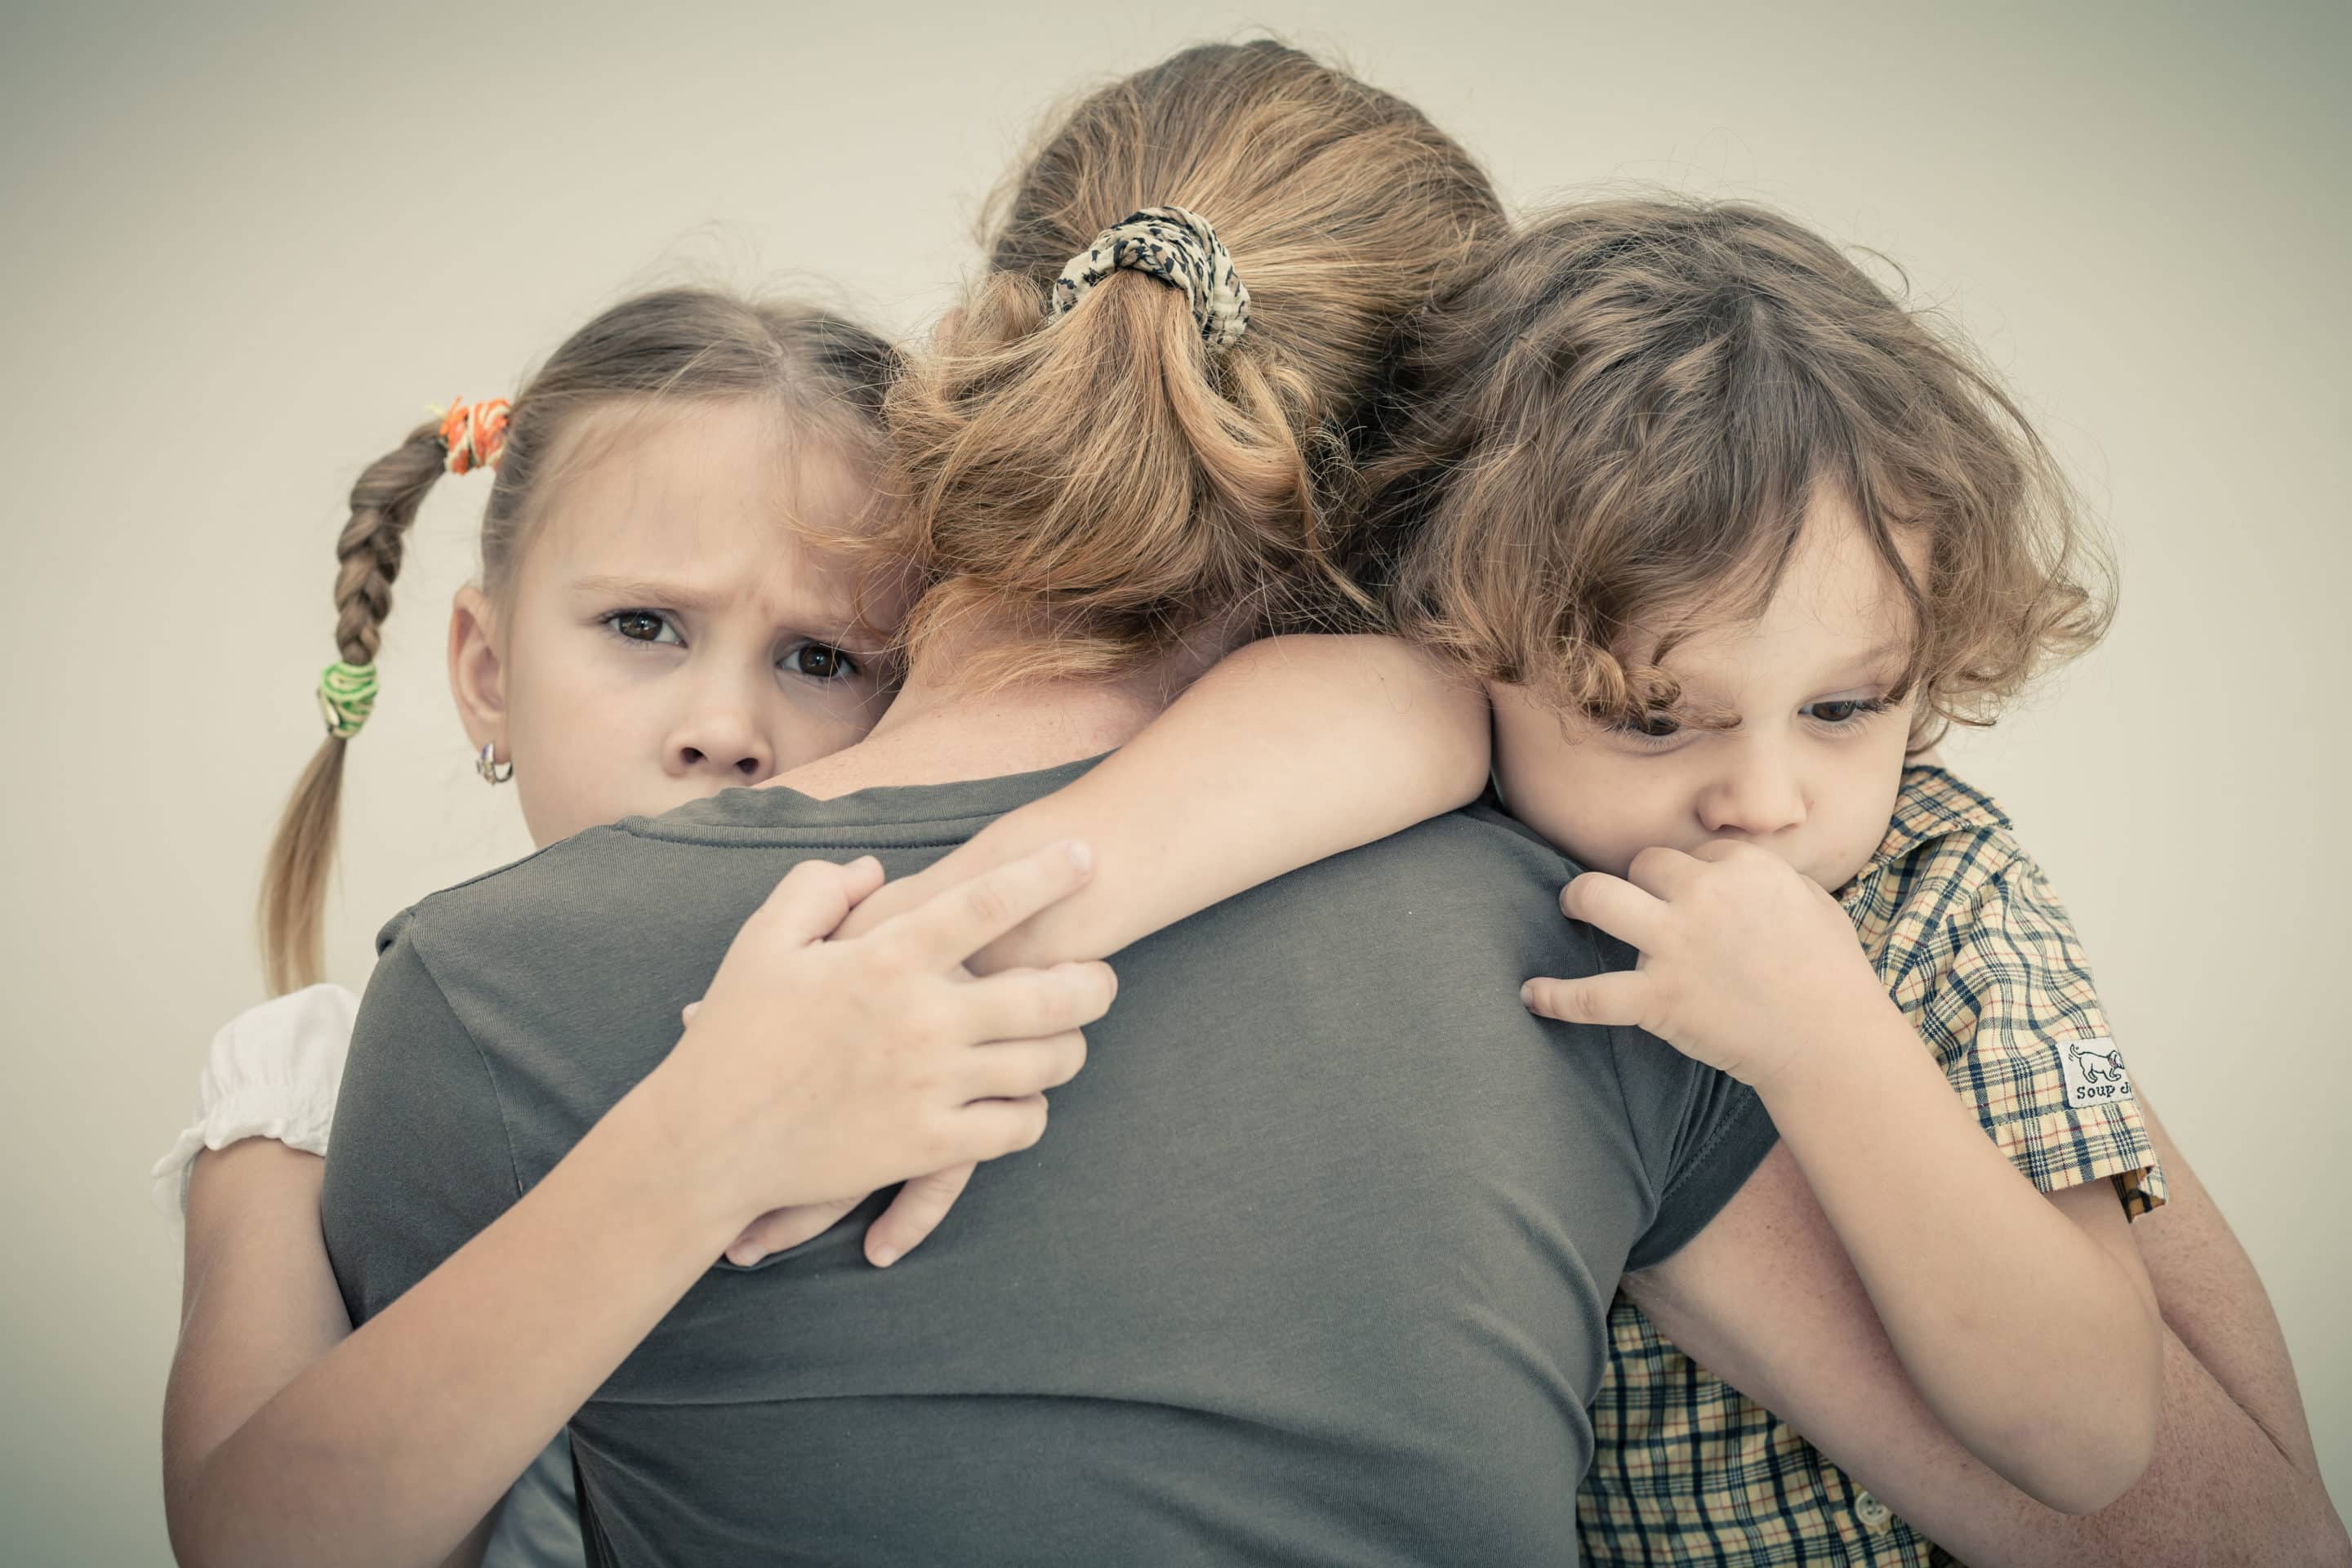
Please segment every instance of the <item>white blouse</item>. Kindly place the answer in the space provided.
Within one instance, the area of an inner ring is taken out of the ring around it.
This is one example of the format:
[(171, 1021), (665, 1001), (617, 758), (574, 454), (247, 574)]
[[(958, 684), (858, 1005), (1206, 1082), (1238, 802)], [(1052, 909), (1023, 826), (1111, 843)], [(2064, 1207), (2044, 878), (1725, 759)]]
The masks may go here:
[(153, 1195), (158, 1205), (175, 1230), (184, 1223), (188, 1183), (196, 1154), (257, 1136), (275, 1139), (295, 1149), (324, 1156), (341, 1078), (357, 1012), (359, 999), (340, 985), (320, 984), (273, 999), (244, 1012), (216, 1032), (198, 1079), (195, 1117), (153, 1169)]
[[(358, 1007), (358, 999), (343, 987), (323, 983), (264, 1003), (234, 1018), (215, 1036), (198, 1080), (194, 1117), (152, 1171), (154, 1199), (175, 1232), (184, 1226), (190, 1174), (198, 1153), (253, 1137), (267, 1137), (319, 1156), (326, 1153), (337, 1094)], [(574, 1505), (568, 1435), (561, 1432), (508, 1492), (482, 1568), (582, 1568), (585, 1558)]]

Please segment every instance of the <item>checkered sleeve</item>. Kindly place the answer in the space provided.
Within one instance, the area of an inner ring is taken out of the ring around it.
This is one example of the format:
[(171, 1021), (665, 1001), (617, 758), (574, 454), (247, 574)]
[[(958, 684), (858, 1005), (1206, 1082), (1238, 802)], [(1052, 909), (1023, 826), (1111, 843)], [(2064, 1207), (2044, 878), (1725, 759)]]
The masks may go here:
[(1956, 900), (1941, 940), (1927, 942), (1894, 989), (1942, 1063), (1950, 1082), (2007, 1157), (2044, 1193), (2109, 1177), (2131, 1218), (2164, 1202), (2164, 1180), (2071, 920), (2038, 866), (1995, 833), (1974, 847), (1998, 865), (1990, 875), (1974, 879), (1973, 897)]

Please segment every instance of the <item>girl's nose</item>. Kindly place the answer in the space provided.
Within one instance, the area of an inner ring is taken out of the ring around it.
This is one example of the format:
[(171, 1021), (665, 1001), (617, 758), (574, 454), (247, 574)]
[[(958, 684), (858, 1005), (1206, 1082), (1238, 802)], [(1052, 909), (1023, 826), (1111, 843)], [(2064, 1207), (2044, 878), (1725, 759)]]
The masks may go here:
[(708, 777), (728, 785), (755, 783), (775, 773), (775, 749), (745, 707), (730, 704), (701, 707), (676, 728), (666, 742), (666, 768), (674, 777)]
[(1733, 768), (1708, 786), (1700, 798), (1699, 814), (1704, 826), (1711, 833), (1736, 833), (1760, 838), (1801, 826), (1806, 817), (1806, 796), (1801, 781), (1785, 759), (1767, 753), (1742, 756)]

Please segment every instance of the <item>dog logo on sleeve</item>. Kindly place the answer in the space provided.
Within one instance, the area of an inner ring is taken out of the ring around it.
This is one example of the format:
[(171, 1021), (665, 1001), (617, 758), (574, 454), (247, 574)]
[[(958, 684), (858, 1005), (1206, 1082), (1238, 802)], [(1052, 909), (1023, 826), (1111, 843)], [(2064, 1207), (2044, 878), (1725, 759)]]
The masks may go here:
[(2135, 1100), (2122, 1053), (2108, 1037), (2099, 1037), (2068, 1042), (2063, 1048), (2063, 1072), (2070, 1106), (2075, 1109)]

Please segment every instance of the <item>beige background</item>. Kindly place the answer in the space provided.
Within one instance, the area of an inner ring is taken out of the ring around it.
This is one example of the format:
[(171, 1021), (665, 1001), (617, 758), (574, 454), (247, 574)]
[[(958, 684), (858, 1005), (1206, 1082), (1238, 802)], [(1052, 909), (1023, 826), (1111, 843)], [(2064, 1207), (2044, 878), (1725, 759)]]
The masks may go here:
[[(1269, 23), (1410, 97), (1486, 155), (1515, 201), (1625, 179), (1780, 202), (1843, 239), (1888, 252), (1989, 346), (2121, 537), (2127, 588), (2113, 640), (2011, 723), (1955, 747), (1962, 769), (2002, 795), (2073, 903), (2130, 1059), (2239, 1228), (2278, 1301), (2337, 1497), (2352, 1500), (2352, 1363), (2339, 1323), (2351, 1281), (2341, 1208), (2347, 850), (2342, 808), (2352, 234), (2346, 98), (2352, 14), (2339, 5), (2021, 6), (1472, 5), (944, 5), (602, 7), (24, 6), (1, 13), (0, 569), (16, 628), (0, 657), (0, 713), (10, 739), (0, 950), (8, 1135), (0, 1144), (0, 1554), (15, 1563), (163, 1561), (156, 1412), (175, 1324), (176, 1253), (147, 1204), (146, 1169), (179, 1127), (209, 1031), (261, 995), (247, 910), (272, 815), (319, 731), (309, 687), (330, 657), (331, 542), (349, 481), (436, 401), (497, 395), (596, 306), (658, 279), (795, 277), (898, 331), (922, 322), (967, 266), (975, 205), (1036, 112), (1056, 95), (1196, 39)], [(423, 513), (383, 658), (385, 698), (356, 755), (331, 966), (361, 984), (374, 925), (409, 900), (523, 847), (510, 805), (474, 781), (438, 668), (446, 595), (468, 571), (479, 484), (449, 483)]]

